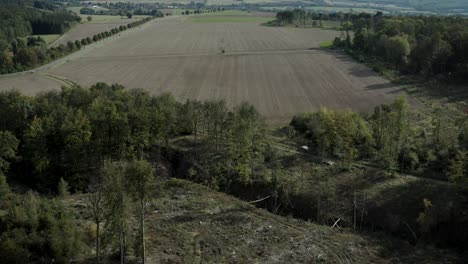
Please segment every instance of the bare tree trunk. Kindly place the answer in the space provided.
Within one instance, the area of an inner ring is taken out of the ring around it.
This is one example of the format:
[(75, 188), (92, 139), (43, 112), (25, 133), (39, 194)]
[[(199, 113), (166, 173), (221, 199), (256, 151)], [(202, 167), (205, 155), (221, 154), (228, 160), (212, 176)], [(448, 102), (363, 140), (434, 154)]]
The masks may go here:
[(360, 230), (362, 231), (363, 222), (365, 209), (365, 205), (366, 201), (365, 202), (366, 196), (365, 192), (362, 197), (361, 215), (360, 224)]
[(100, 262), (100, 222), (96, 217), (96, 222), (95, 220), (96, 226), (96, 263), (99, 264)]
[(101, 206), (102, 201), (101, 190), (99, 185), (98, 183), (97, 188), (94, 192), (89, 193), (88, 199), (88, 209), (96, 225), (96, 238), (95, 242), (96, 250), (96, 264), (100, 264), (100, 224), (102, 221), (102, 210)]
[(120, 233), (120, 240), (119, 238), (120, 246), (120, 260), (121, 264), (125, 263), (124, 262), (124, 244), (123, 231), (121, 228)]
[(144, 212), (145, 210), (144, 199), (141, 199), (141, 204), (140, 221), (141, 237), (141, 241), (142, 253), (141, 251), (142, 264), (145, 264), (145, 242), (144, 235), (145, 231), (144, 224)]
[(124, 231), (123, 238), (123, 264), (127, 263), (126, 262), (126, 250), (127, 246), (126, 241), (126, 235)]
[(355, 233), (356, 229), (356, 221), (357, 211), (356, 196), (356, 192), (354, 191), (353, 205), (354, 209), (353, 212), (354, 210), (353, 225), (353, 230)]
[(321, 194), (319, 190), (318, 194), (317, 203), (317, 223), (320, 223), (320, 210)]

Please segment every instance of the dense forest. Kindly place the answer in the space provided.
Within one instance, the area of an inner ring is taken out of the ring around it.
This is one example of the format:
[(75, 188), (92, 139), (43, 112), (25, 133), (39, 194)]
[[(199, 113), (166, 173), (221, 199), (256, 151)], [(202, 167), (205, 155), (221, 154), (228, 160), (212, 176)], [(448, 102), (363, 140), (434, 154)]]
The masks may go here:
[[(385, 16), (381, 13), (373, 15), (365, 13), (357, 14), (349, 14), (341, 13), (325, 14), (307, 13), (302, 10), (286, 11), (277, 13), (277, 21), (282, 24), (295, 24), (299, 26), (313, 23), (317, 21), (328, 20), (340, 21), (341, 27), (345, 33), (343, 37), (335, 40), (335, 46), (346, 49), (351, 55), (364, 62), (371, 62), (374, 69), (379, 72), (392, 70), (404, 75), (410, 75), (428, 79), (434, 79), (452, 82), (466, 82), (468, 74), (468, 20), (462, 17), (444, 17), (422, 16), (407, 17)], [(354, 36), (351, 36), (350, 31), (354, 31)]]
[[(140, 223), (140, 234), (144, 228), (144, 203), (146, 190), (151, 187), (155, 173), (153, 166), (161, 161), (161, 157), (174, 161), (184, 148), (173, 141), (182, 138), (190, 140), (189, 166), (184, 177), (217, 189), (229, 191), (241, 187), (242, 192), (265, 190), (276, 197), (275, 204), (287, 204), (301, 183), (301, 175), (287, 169), (269, 135), (270, 131), (261, 116), (252, 105), (244, 104), (230, 110), (224, 102), (176, 101), (169, 93), (154, 97), (142, 90), (128, 90), (121, 86), (99, 83), (88, 89), (77, 87), (44, 93), (35, 97), (28, 97), (13, 91), (0, 93), (0, 140), (2, 149), (0, 159), (0, 210), (7, 210), (0, 220), (2, 243), (0, 255), (15, 264), (45, 258), (62, 260), (76, 256), (84, 239), (75, 226), (74, 219), (60, 200), (70, 192), (89, 192), (91, 213), (97, 226), (104, 222), (105, 234), (94, 236), (97, 250), (105, 246), (124, 253), (126, 247), (123, 243), (133, 243), (136, 256), (141, 256), (144, 239), (140, 236), (125, 238), (132, 211), (128, 208), (137, 208), (135, 217)], [(438, 175), (438, 180), (465, 184), (468, 178), (468, 120), (465, 115), (458, 119), (450, 119), (443, 115), (433, 117), (431, 124), (421, 123), (421, 115), (411, 111), (405, 97), (400, 97), (393, 104), (377, 106), (373, 114), (365, 116), (349, 111), (336, 111), (324, 109), (317, 112), (298, 115), (281, 132), (296, 144), (307, 146), (309, 155), (334, 160), (340, 170), (351, 171), (360, 162), (366, 161), (381, 170), (390, 174), (397, 172), (425, 176), (428, 171)], [(58, 197), (51, 204), (33, 192), (18, 197), (9, 191), (9, 182), (26, 186), (38, 192)], [(317, 218), (326, 212), (325, 203)]]
[(46, 11), (19, 4), (2, 4), (0, 7), (0, 39), (7, 42), (10, 42), (17, 38), (25, 37), (29, 35), (50, 34), (63, 34), (68, 30), (73, 22), (78, 22), (82, 19), (73, 13), (63, 10)]
[(69, 29), (71, 23), (80, 21), (82, 18), (68, 11), (57, 11), (51, 12), (41, 11), (37, 9), (19, 5), (1, 5), (0, 12), (0, 23), (5, 26), (0, 27), (0, 74), (12, 73), (27, 70), (54, 60), (81, 49), (84, 46), (137, 26), (149, 21), (151, 17), (145, 18), (139, 21), (120, 26), (109, 31), (99, 33), (91, 37), (84, 38), (73, 42), (69, 41), (66, 45), (60, 45), (56, 47), (49, 48), (40, 36), (34, 37), (28, 35), (34, 34), (62, 34)]

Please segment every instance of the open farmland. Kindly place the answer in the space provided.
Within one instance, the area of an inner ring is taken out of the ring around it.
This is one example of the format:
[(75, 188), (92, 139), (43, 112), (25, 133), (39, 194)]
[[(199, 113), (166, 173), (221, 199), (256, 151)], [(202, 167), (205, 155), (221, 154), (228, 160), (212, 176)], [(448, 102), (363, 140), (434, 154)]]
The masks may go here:
[(80, 40), (87, 37), (91, 37), (102, 32), (109, 31), (114, 28), (134, 22), (143, 18), (141, 17), (133, 17), (131, 20), (126, 17), (122, 18), (119, 16), (100, 16), (96, 15), (91, 17), (94, 19), (90, 22), (87, 21), (85, 16), (83, 16), (83, 23), (78, 24), (65, 34), (49, 45), (55, 47), (61, 44), (66, 45), (68, 41)]
[[(97, 82), (120, 83), (130, 88), (143, 88), (154, 94), (169, 92), (181, 100), (192, 99), (206, 100), (225, 99), (230, 107), (246, 101), (251, 103), (272, 122), (287, 122), (296, 113), (316, 110), (322, 107), (368, 111), (378, 104), (391, 102), (394, 98), (402, 93), (402, 89), (393, 85), (364, 66), (354, 62), (345, 55), (337, 52), (320, 49), (320, 43), (333, 39), (340, 32), (309, 28), (305, 29), (288, 27), (284, 28), (265, 27), (256, 22), (234, 23), (230, 22), (194, 23), (190, 17), (171, 17), (152, 22), (142, 30), (131, 31), (126, 35), (45, 71), (49, 75), (68, 79), (84, 86), (88, 86)], [(38, 86), (32, 83), (21, 88), (32, 92), (55, 87)], [(0, 86), (9, 89), (0, 79)]]
[(41, 91), (38, 89), (31, 89), (31, 87), (41, 87), (45, 90), (56, 90), (60, 88), (64, 83), (56, 81), (52, 78), (50, 78), (45, 75), (34, 74), (30, 73), (26, 73), (24, 74), (8, 76), (1, 76), (0, 81), (0, 90), (4, 89), (13, 90), (19, 91), (27, 95), (33, 95)]

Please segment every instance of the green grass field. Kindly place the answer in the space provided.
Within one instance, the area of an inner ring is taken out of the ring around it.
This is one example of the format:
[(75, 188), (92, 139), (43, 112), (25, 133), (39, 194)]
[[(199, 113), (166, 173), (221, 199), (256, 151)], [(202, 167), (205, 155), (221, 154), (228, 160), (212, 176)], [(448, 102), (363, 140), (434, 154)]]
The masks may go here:
[(331, 41), (328, 41), (320, 43), (320, 48), (330, 48), (333, 44), (333, 42)]
[(190, 18), (190, 21), (196, 23), (230, 23), (251, 22), (255, 22), (262, 23), (267, 22), (272, 20), (272, 18), (268, 17), (245, 16), (227, 16), (223, 15), (215, 16), (207, 16), (201, 15), (203, 16), (195, 16)]
[(248, 11), (234, 10), (224, 10), (226, 11), (208, 13), (202, 14), (204, 16), (222, 16), (220, 15), (227, 16), (251, 16), (252, 14), (253, 13)]
[(51, 43), (60, 37), (60, 35), (58, 34), (50, 34), (48, 35), (32, 35), (32, 37), (36, 37), (38, 36), (42, 38), (47, 43), (45, 44), (49, 44)]
[(114, 23), (117, 21), (123, 21), (127, 20), (132, 22), (136, 20), (139, 20), (146, 17), (147, 16), (133, 16), (132, 19), (128, 19), (125, 15), (124, 17), (120, 16), (102, 15), (91, 15), (92, 19), (91, 22), (87, 20), (88, 15), (79, 15), (82, 19), (81, 23), (88, 24), (93, 24), (110, 23)]
[[(67, 10), (69, 10), (75, 13), (79, 14), (81, 9), (85, 7), (82, 6), (78, 6), (76, 7), (67, 7)], [(104, 8), (98, 8), (90, 7), (90, 9), (93, 9), (95, 11), (107, 11), (110, 9)]]

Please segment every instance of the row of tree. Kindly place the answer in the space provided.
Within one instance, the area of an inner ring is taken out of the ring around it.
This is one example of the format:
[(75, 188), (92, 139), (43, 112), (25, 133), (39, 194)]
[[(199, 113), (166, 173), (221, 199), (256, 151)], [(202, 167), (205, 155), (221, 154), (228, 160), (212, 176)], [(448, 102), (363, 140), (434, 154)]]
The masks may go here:
[(56, 47), (48, 48), (42, 38), (38, 37), (28, 37), (27, 39), (19, 38), (14, 39), (10, 44), (0, 41), (0, 74), (17, 72), (27, 70), (54, 60), (81, 49), (82, 47), (119, 33), (133, 27), (138, 26), (152, 19), (150, 16), (141, 20), (130, 23), (125, 26), (121, 26), (108, 31), (97, 34), (92, 37), (87, 37), (80, 40), (73, 41), (68, 41), (66, 45), (62, 44)]
[(182, 15), (198, 14), (209, 13), (217, 12), (221, 12), (225, 10), (223, 7), (219, 7), (219, 8), (200, 9), (191, 10), (187, 10), (183, 12), (182, 11)]
[[(293, 24), (293, 25), (306, 27), (307, 26), (317, 26), (322, 25), (322, 21), (335, 21), (340, 22), (340, 26), (342, 26), (347, 22), (356, 21), (362, 18), (367, 18), (372, 15), (365, 13), (355, 14), (357, 13), (344, 13), (340, 12), (336, 13), (325, 13), (309, 12), (303, 9), (295, 9), (293, 10), (288, 10), (277, 12), (276, 17), (275, 23), (281, 26)], [(376, 15), (376, 17), (382, 17), (383, 13), (379, 12)]]

